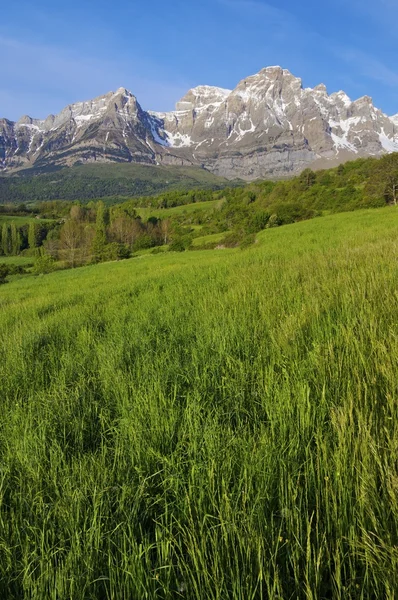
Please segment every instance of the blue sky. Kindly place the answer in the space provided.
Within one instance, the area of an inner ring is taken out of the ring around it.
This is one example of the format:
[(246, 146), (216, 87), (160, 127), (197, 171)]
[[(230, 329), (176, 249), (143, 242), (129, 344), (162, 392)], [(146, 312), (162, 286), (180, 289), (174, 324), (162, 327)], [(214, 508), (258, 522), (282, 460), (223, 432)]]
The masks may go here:
[(372, 96), (376, 105), (390, 115), (398, 112), (398, 83), (397, 36), (398, 0), (282, 0), (265, 2), (261, 0), (155, 0), (112, 2), (101, 0), (70, 0), (62, 3), (46, 0), (14, 0), (2, 6), (0, 24), (0, 117), (16, 119), (25, 114), (41, 118), (58, 111), (69, 103), (91, 98), (122, 86), (131, 90), (145, 109), (169, 110), (189, 88), (202, 84), (233, 88), (243, 78), (269, 65), (280, 65), (302, 78), (305, 87), (326, 83), (329, 93), (343, 89), (354, 99), (366, 94)]

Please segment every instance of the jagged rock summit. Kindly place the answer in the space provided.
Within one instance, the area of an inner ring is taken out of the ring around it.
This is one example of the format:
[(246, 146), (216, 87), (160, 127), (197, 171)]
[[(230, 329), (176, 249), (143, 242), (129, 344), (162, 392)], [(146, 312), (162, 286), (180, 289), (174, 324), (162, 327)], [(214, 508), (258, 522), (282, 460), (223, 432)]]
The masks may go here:
[(233, 91), (211, 86), (199, 86), (190, 90), (176, 105), (176, 111), (161, 113), (143, 111), (134, 95), (123, 87), (87, 102), (81, 102), (68, 106), (57, 115), (40, 121), (24, 115), (17, 123), (0, 118), (0, 170), (12, 171), (33, 166), (62, 165), (99, 161), (139, 162), (144, 164), (197, 165), (224, 177), (250, 179), (270, 177), (279, 178), (296, 174), (307, 167), (327, 167), (360, 156), (378, 156), (384, 153), (398, 151), (398, 115), (389, 117), (375, 107), (367, 95), (353, 102), (342, 90), (329, 95), (324, 83), (313, 88), (303, 88), (301, 80), (279, 66), (265, 68), (255, 75), (244, 78)]

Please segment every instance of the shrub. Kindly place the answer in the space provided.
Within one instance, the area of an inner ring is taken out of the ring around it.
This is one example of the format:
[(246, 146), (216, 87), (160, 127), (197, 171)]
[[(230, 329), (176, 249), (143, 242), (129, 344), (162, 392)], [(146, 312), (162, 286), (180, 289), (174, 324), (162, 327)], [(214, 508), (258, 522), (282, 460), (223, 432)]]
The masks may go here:
[(280, 221), (278, 215), (276, 214), (272, 214), (269, 219), (266, 227), (269, 228), (277, 227), (280, 225)]
[(225, 246), (231, 248), (236, 247), (242, 242), (243, 238), (242, 233), (237, 231), (234, 231), (226, 235), (220, 243)]
[(255, 243), (255, 234), (249, 234), (245, 236), (239, 245), (239, 246), (242, 250), (247, 248), (251, 246)]
[(9, 273), (9, 266), (3, 263), (1, 264), (0, 265), (0, 284), (3, 284), (7, 282), (7, 279), (6, 279)]
[(129, 247), (125, 245), (115, 242), (106, 245), (102, 253), (102, 261), (110, 261), (126, 259), (131, 256), (131, 252)]
[(169, 251), (180, 252), (184, 252), (188, 248), (190, 244), (188, 242), (187, 244), (187, 239), (182, 237), (176, 237), (171, 243), (169, 247)]
[(34, 264), (33, 268), (32, 273), (36, 275), (42, 274), (46, 274), (54, 271), (56, 267), (55, 266), (55, 262), (53, 258), (48, 254), (43, 253), (37, 258)]

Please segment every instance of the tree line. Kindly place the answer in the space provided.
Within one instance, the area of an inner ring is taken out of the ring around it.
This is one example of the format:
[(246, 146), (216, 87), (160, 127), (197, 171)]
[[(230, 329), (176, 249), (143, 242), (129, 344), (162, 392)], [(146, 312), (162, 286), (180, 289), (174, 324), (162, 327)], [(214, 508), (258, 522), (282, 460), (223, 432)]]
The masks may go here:
[(46, 239), (50, 231), (55, 227), (55, 223), (43, 223), (31, 221), (30, 223), (19, 226), (13, 221), (10, 222), (6, 221), (0, 226), (0, 256), (16, 256), (22, 253), (30, 250), (32, 255), (37, 248), (41, 246)]
[[(359, 159), (331, 169), (315, 172), (308, 168), (297, 177), (281, 182), (262, 181), (215, 190), (192, 190), (164, 192), (158, 195), (131, 199), (108, 206), (103, 200), (84, 203), (52, 200), (39, 203), (33, 207), (38, 218), (22, 225), (12, 221), (10, 215), (32, 217), (32, 209), (22, 204), (0, 208), (0, 255), (10, 256), (21, 253), (35, 256), (37, 264), (44, 270), (51, 268), (51, 261), (60, 262), (69, 267), (130, 257), (137, 250), (168, 245), (170, 250), (185, 250), (192, 247), (193, 238), (215, 234), (225, 234), (221, 241), (195, 244), (195, 248), (210, 248), (220, 243), (226, 246), (244, 246), (253, 242), (258, 231), (330, 213), (398, 203), (398, 153), (384, 156), (380, 159)], [(153, 209), (154, 214), (145, 221), (137, 214), (138, 208)], [(193, 204), (202, 203), (197, 209), (192, 210)], [(2, 224), (2, 213), (8, 215)], [(184, 210), (184, 205), (190, 205), (190, 209)], [(170, 210), (181, 206), (181, 210)]]

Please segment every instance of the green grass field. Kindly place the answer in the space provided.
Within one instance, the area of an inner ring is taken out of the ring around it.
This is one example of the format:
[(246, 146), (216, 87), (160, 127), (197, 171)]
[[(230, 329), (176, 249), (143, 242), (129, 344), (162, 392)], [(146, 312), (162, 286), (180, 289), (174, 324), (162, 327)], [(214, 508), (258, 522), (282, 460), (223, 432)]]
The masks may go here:
[(207, 244), (217, 243), (222, 241), (230, 232), (226, 231), (226, 232), (211, 234), (204, 236), (198, 237), (193, 239), (193, 246), (201, 246)]
[(1, 360), (0, 495), (0, 599), (70, 600), (149, 599), (241, 600), (284, 599), (392, 600), (398, 596), (398, 375), (398, 211), (392, 207), (325, 217), (262, 232), (255, 246), (246, 250), (202, 251), (153, 255), (17, 280), (0, 287)]
[(49, 219), (38, 219), (30, 217), (20, 216), (4, 215), (0, 214), (0, 227), (5, 223), (10, 223), (14, 222), (18, 228), (24, 225), (29, 224), (32, 222), (39, 225), (42, 221), (47, 223), (52, 221)]
[(171, 208), (158, 209), (154, 208), (140, 207), (136, 209), (137, 214), (143, 219), (146, 220), (150, 217), (154, 216), (160, 219), (164, 219), (177, 216), (197, 216), (202, 213), (204, 214), (209, 212), (221, 205), (222, 201), (218, 200), (210, 200), (206, 202), (198, 202), (179, 206)]
[[(35, 259), (31, 256), (22, 256), (16, 255), (18, 256), (0, 256), (0, 263), (9, 264), (22, 265), (22, 266), (30, 264), (33, 264)], [(3, 291), (3, 288), (0, 290)]]

